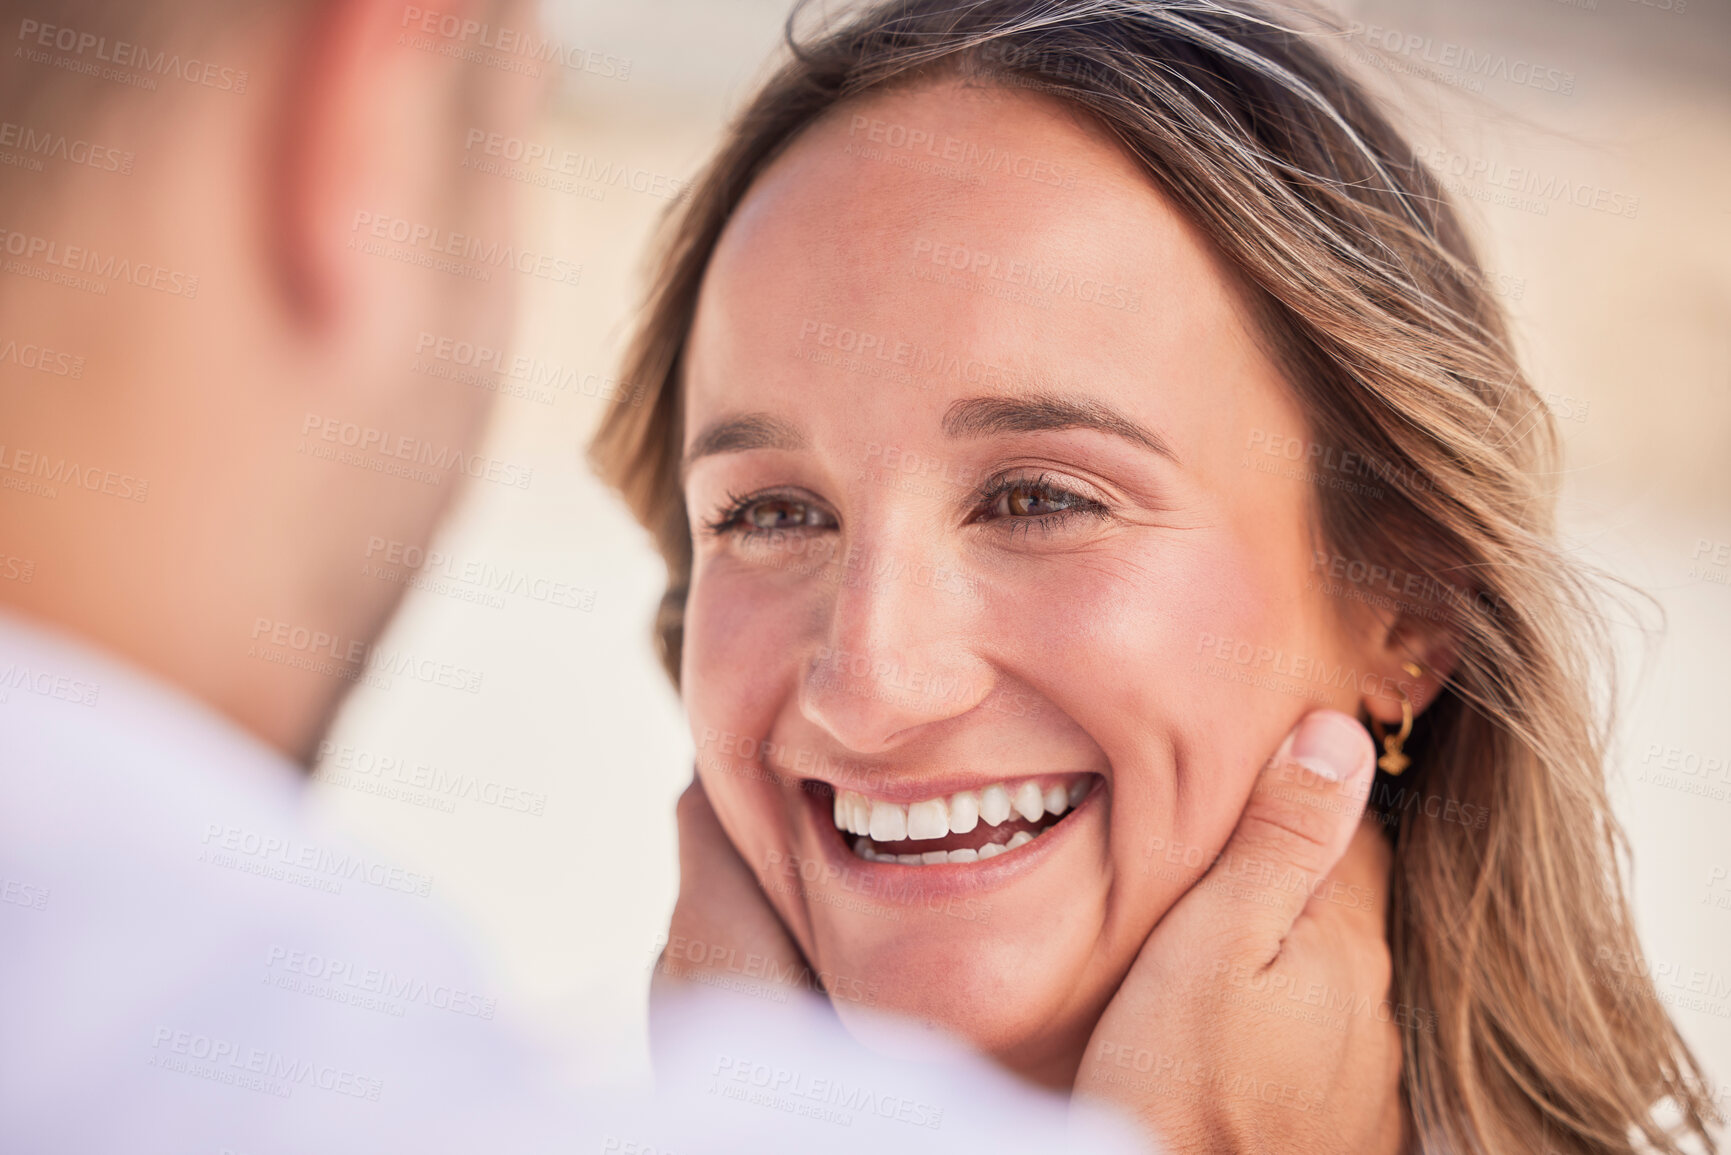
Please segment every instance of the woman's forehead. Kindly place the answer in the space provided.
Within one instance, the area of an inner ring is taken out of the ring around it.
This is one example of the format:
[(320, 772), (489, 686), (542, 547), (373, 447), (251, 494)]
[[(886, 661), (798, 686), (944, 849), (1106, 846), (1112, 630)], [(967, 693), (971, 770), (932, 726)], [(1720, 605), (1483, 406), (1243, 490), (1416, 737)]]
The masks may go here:
[[(809, 404), (849, 388), (857, 412), (878, 409), (895, 382), (909, 383), (913, 407), (965, 392), (1031, 392), (1055, 377), (1098, 392), (1166, 376), (1199, 380), (1242, 372), (1252, 342), (1244, 341), (1241, 314), (1218, 258), (1125, 155), (1084, 131), (1061, 105), (1012, 93), (985, 100), (976, 89), (939, 85), (851, 103), (798, 139), (749, 192), (721, 240), (705, 280), (687, 361), (687, 388), (694, 415), (774, 401)], [(975, 165), (965, 171), (901, 163), (889, 145), (918, 131), (921, 143)]]
[[(1178, 256), (1169, 249), (1202, 246), (1133, 160), (1066, 106), (1048, 97), (948, 82), (886, 92), (844, 103), (799, 135), (753, 184), (723, 233), (712, 267), (755, 254), (814, 263), (816, 257), (895, 258), (919, 239), (937, 245), (996, 240), (1004, 258), (1032, 258), (1053, 244), (1072, 250), (1077, 262), (1115, 263), (1133, 256)], [(1138, 243), (1118, 258), (1117, 246), (1130, 238)]]

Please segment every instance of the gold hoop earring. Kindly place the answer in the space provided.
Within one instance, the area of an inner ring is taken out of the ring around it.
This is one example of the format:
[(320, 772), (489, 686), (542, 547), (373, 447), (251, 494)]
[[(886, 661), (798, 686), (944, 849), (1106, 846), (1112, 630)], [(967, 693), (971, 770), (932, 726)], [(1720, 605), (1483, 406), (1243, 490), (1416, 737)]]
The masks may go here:
[[(1404, 754), (1402, 746), (1411, 733), (1413, 721), (1413, 704), (1403, 685), (1397, 684), (1397, 689), (1401, 695), (1402, 717), (1401, 728), (1397, 734), (1387, 734), (1380, 722), (1372, 715), (1371, 720), (1373, 731), (1384, 747), (1384, 752), (1377, 762), (1378, 767), (1391, 776), (1399, 776), (1410, 764), (1410, 759)], [(1415, 663), (1405, 661), (1402, 668), (1411, 676), (1418, 679), (1423, 671)]]

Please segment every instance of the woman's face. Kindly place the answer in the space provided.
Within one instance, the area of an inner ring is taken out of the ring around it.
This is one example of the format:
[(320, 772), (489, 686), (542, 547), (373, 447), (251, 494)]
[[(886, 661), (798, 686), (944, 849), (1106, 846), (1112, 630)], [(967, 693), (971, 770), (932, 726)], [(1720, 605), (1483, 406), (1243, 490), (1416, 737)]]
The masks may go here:
[(847, 1019), (869, 1005), (940, 1022), (1034, 1079), (1064, 1084), (1098, 1015), (1153, 927), (1225, 844), (1258, 769), (1301, 715), (1321, 705), (1353, 711), (1381, 669), (1375, 624), (1354, 628), (1319, 586), (1308, 479), (1339, 456), (1312, 444), (1288, 387), (1258, 344), (1216, 257), (1114, 145), (1044, 98), (946, 83), (847, 103), (799, 138), (756, 183), (724, 233), (703, 287), (686, 365), (685, 495), (696, 553), (683, 642), (683, 684), (702, 777), (720, 819)]

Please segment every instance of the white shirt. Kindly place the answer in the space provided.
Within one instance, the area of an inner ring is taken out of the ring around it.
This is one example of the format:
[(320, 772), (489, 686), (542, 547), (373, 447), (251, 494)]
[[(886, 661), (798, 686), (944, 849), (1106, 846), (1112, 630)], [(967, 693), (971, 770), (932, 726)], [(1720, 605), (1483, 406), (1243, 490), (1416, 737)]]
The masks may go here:
[(589, 1097), (552, 1079), (552, 1066), (501, 1019), (457, 934), (427, 896), (428, 881), (321, 827), (302, 804), (306, 778), (297, 767), (208, 707), (113, 659), (0, 612), (0, 1151), (171, 1153), (572, 1151), (640, 1155), (715, 1151), (1132, 1150), (1124, 1130), (1099, 1116), (1064, 1123), (1062, 1107), (965, 1057), (912, 1065), (865, 1057), (815, 1007), (718, 998), (694, 1000), (673, 1088), (655, 1102)]

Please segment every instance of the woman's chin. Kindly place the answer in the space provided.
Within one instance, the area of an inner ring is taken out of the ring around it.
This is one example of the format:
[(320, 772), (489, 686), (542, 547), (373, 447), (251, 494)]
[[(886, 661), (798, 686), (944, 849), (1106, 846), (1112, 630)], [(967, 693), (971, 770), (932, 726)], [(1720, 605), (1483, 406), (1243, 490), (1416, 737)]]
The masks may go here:
[[(1009, 850), (988, 860), (917, 866), (859, 852), (856, 842), (876, 842), (835, 829), (828, 800), (820, 797), (802, 807), (794, 847), (774, 857), (788, 864), (785, 881), (799, 900), (788, 921), (806, 927), (808, 955), (848, 1030), (874, 1049), (895, 1052), (929, 1044), (935, 1032), (951, 1037), (1037, 1082), (1060, 1087), (1072, 1076), (1092, 1027), (1114, 986), (1113, 965), (1127, 969), (1135, 951), (1118, 950), (1107, 932), (1113, 890), (1107, 852), (1110, 809), (1102, 789), (1030, 837), (1011, 838)], [(916, 1029), (883, 1029), (887, 1015)]]
[[(1091, 1016), (1071, 1004), (1077, 993), (1072, 982), (1039, 983), (1016, 977), (1015, 969), (957, 963), (958, 951), (951, 948), (920, 959), (920, 951), (909, 951), (905, 965), (837, 967), (830, 998), (843, 1024), (856, 1039), (878, 1054), (917, 1059), (936, 1045), (959, 1042), (1027, 1078), (1046, 1085), (1067, 1087), (1098, 1011)], [(1075, 975), (1075, 968), (1030, 968), (1051, 975)]]

